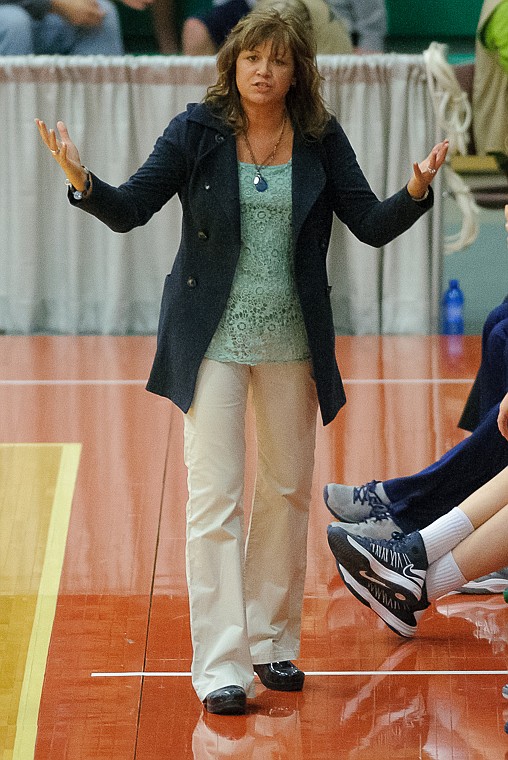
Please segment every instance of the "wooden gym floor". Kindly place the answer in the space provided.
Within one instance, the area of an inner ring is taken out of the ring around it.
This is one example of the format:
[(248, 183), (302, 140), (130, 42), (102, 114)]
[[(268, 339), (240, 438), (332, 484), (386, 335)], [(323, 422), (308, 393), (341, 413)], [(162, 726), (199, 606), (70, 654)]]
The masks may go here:
[(184, 563), (184, 517), (186, 478), (182, 458), (182, 428), (179, 410), (143, 389), (156, 343), (153, 337), (0, 337), (0, 342), (0, 758), (21, 760), (209, 760), (220, 757), (247, 760), (289, 760), (368, 759), (499, 760), (508, 756), (508, 737), (503, 730), (508, 708), (500, 693), (507, 680), (508, 608), (501, 596), (448, 595), (427, 612), (416, 639), (401, 640), (344, 589), (326, 542), (327, 512), (321, 500), (322, 485), (331, 480), (353, 484), (415, 472), (464, 437), (456, 424), (480, 359), (479, 337), (343, 337), (337, 339), (337, 352), (349, 401), (332, 426), (318, 428), (317, 461), (311, 509), (307, 578), (300, 666), (309, 674), (301, 694), (273, 693), (260, 686), (246, 716), (220, 717), (205, 714), (189, 683), (190, 651)]

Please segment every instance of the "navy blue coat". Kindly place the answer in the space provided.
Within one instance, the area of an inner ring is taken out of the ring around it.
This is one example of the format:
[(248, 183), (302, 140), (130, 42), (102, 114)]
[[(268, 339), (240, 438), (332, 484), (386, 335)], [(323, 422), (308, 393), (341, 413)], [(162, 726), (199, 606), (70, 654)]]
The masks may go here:
[[(172, 269), (165, 282), (158, 329), (157, 348), (147, 387), (152, 392), (168, 397), (186, 413), (191, 405), (199, 367), (226, 305), (240, 251), (240, 213), (236, 142), (232, 130), (213, 115), (205, 104), (193, 104), (170, 122), (145, 163), (127, 182), (116, 189), (93, 175), (93, 193), (78, 205), (105, 223), (114, 231), (123, 232), (144, 224), (177, 192), (183, 212), (181, 241)], [(292, 160), (292, 221), (296, 284), (304, 318), (323, 423), (330, 423), (345, 402), (345, 395), (335, 356), (335, 340), (326, 264), (333, 213), (362, 241), (375, 247), (383, 246), (410, 227), (433, 204), (432, 190), (426, 200), (418, 203), (412, 200), (406, 188), (380, 202), (368, 185), (345, 133), (333, 117), (320, 141), (306, 139), (295, 133)]]

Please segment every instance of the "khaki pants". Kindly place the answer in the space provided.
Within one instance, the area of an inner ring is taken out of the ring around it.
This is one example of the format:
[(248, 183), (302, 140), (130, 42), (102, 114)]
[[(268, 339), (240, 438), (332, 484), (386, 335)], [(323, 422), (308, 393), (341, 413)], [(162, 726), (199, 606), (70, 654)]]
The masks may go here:
[[(186, 560), (193, 653), (192, 673), (194, 688), (202, 701), (210, 692), (228, 685), (239, 685), (253, 695), (253, 664), (292, 659), (299, 655), (302, 605), (306, 565), (308, 513), (313, 472), (317, 402), (316, 390), (308, 362), (269, 363), (255, 366), (218, 362), (205, 359), (200, 369), (192, 407), (185, 416), (184, 429), (185, 462), (188, 469), (187, 535)], [(257, 454), (257, 474), (247, 541), (244, 547), (244, 519), (245, 420), (249, 387), (256, 416)]]

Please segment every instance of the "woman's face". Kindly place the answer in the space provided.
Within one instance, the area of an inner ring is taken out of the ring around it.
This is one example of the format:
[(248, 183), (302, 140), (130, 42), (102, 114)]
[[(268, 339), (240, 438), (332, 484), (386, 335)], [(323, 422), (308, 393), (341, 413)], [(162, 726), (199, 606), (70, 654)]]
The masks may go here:
[(268, 40), (256, 46), (253, 50), (242, 50), (238, 56), (236, 63), (236, 83), (243, 105), (268, 106), (280, 105), (284, 103), (287, 92), (294, 81), (294, 60), (290, 50), (283, 51), (272, 48), (272, 41)]

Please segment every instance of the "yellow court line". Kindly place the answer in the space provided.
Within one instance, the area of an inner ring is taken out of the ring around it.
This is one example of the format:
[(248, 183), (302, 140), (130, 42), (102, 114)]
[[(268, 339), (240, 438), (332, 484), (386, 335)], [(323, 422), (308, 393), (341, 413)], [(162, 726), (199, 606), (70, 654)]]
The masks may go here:
[[(12, 760), (33, 760), (35, 748), (39, 707), (52, 628), (54, 619), (67, 536), (70, 515), (82, 444), (43, 444), (61, 447), (61, 454), (50, 518), (44, 560), (38, 589), (37, 600), (25, 668), (19, 703), (14, 746)], [(19, 444), (24, 445), (42, 446), (40, 444)]]

